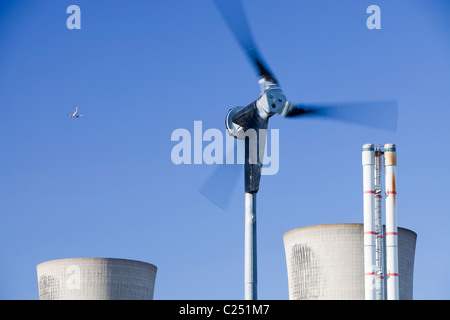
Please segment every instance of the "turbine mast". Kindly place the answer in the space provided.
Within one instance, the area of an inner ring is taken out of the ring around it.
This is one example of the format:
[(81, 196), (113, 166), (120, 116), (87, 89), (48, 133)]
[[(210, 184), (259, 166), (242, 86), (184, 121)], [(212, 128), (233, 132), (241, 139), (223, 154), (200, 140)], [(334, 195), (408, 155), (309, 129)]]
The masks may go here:
[(244, 280), (245, 286), (245, 300), (257, 300), (257, 258), (256, 225), (256, 192), (252, 193), (246, 192), (245, 197), (245, 262)]

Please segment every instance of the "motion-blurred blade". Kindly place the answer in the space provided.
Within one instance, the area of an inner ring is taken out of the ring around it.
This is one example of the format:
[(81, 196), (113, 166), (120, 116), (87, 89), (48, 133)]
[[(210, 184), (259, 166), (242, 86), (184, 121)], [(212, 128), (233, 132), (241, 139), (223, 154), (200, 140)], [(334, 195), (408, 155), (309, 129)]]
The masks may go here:
[(253, 39), (250, 28), (248, 24), (244, 10), (240, 0), (214, 0), (214, 2), (218, 8), (228, 26), (231, 30), (242, 49), (250, 60), (259, 77), (277, 84), (277, 82), (273, 74), (269, 69), (260, 54)]
[(358, 102), (344, 103), (322, 104), (301, 104), (291, 105), (284, 117), (288, 118), (304, 116), (317, 116), (369, 126), (387, 130), (396, 131), (398, 118), (398, 107), (396, 101), (379, 101), (377, 102)]
[[(212, 173), (198, 191), (213, 204), (223, 210), (227, 210), (231, 201), (235, 189), (241, 179), (244, 165), (239, 163), (243, 160), (234, 159), (235, 151), (238, 152), (239, 144), (241, 141), (237, 140), (237, 147), (234, 146), (228, 150), (226, 156), (223, 160), (223, 164), (215, 164), (215, 167)], [(233, 164), (227, 164), (227, 160)]]
[(240, 178), (243, 166), (242, 164), (217, 164), (216, 167), (211, 175), (203, 185), (199, 191), (204, 197), (216, 206), (223, 210), (227, 210), (231, 201), (232, 196)]

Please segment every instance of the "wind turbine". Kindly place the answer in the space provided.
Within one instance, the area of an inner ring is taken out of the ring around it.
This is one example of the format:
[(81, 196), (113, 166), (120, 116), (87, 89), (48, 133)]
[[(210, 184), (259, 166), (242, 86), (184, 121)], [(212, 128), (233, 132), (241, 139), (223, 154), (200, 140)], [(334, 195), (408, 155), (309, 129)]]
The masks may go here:
[[(392, 101), (356, 103), (316, 104), (298, 104), (290, 102), (283, 93), (278, 81), (263, 59), (254, 41), (240, 0), (213, 0), (243, 51), (251, 63), (257, 75), (261, 93), (259, 97), (245, 107), (237, 107), (230, 109), (226, 117), (226, 128), (230, 135), (245, 142), (245, 159), (244, 166), (245, 188), (245, 269), (244, 276), (246, 300), (257, 300), (256, 230), (256, 196), (259, 189), (265, 144), (269, 118), (277, 114), (287, 118), (306, 116), (319, 116), (326, 117), (389, 129), (396, 129), (397, 121), (397, 103)], [(218, 171), (224, 171), (222, 166), (209, 180), (203, 188), (205, 197), (209, 198), (216, 191), (211, 191), (211, 182), (217, 182)], [(226, 189), (229, 193), (229, 183)], [(225, 189), (221, 185), (221, 190)]]

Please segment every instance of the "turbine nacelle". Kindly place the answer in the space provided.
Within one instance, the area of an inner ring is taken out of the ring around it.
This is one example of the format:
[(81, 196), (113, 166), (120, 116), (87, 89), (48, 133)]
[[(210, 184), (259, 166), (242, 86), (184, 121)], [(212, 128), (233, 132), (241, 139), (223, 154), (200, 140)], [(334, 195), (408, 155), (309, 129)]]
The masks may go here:
[(250, 128), (255, 129), (261, 128), (261, 124), (268, 121), (270, 117), (277, 113), (281, 115), (285, 114), (290, 105), (281, 89), (277, 85), (272, 83), (270, 86), (266, 87), (260, 97), (249, 105), (245, 107), (239, 106), (229, 110), (226, 117), (226, 126), (228, 134), (238, 139), (243, 140), (245, 136), (245, 131)]

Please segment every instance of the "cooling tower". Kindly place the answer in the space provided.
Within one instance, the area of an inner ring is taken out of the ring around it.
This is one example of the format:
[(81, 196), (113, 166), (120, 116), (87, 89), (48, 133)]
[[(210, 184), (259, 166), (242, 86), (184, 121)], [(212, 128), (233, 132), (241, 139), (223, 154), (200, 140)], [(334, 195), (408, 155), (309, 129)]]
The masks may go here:
[[(299, 228), (288, 231), (283, 235), (285, 248), (287, 266), (289, 290), (289, 300), (365, 300), (364, 259), (364, 236), (363, 224), (328, 224)], [(412, 231), (402, 228), (398, 228), (399, 297), (402, 300), (413, 300), (413, 270), (417, 234)]]
[(153, 296), (157, 267), (151, 264), (139, 261), (133, 260), (109, 258), (70, 258), (43, 262), (37, 266), (38, 283), (40, 300), (152, 300)]

